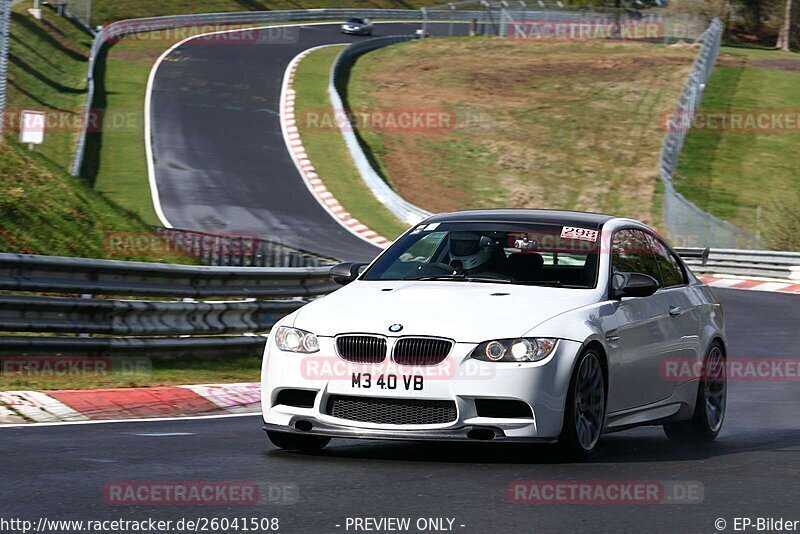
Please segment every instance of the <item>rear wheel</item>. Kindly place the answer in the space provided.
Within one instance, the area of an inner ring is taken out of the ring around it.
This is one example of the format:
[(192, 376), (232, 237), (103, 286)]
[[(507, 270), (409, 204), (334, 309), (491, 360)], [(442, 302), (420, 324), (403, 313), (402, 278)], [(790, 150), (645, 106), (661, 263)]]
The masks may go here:
[(563, 451), (571, 457), (578, 459), (588, 458), (596, 449), (602, 432), (605, 414), (605, 379), (599, 354), (593, 349), (589, 349), (582, 354), (571, 379), (565, 409), (564, 423), (559, 442)]
[(281, 449), (310, 452), (322, 450), (330, 441), (331, 437), (325, 437), (293, 434), (276, 431), (267, 431), (267, 435), (270, 441), (277, 447)]
[(709, 350), (704, 362), (703, 369), (697, 395), (693, 417), (687, 421), (664, 425), (665, 434), (671, 439), (697, 441), (711, 441), (715, 439), (721, 430), (725, 415), (727, 395), (727, 382), (724, 351), (721, 344), (716, 342)]

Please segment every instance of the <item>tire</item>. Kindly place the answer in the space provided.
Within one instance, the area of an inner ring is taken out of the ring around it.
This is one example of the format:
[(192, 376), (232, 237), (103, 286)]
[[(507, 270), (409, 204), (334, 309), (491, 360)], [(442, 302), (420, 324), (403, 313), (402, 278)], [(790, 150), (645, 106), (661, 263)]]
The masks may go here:
[(571, 378), (565, 407), (563, 429), (558, 441), (561, 449), (570, 459), (583, 460), (589, 458), (595, 451), (599, 443), (605, 418), (606, 386), (600, 355), (593, 349), (587, 349), (579, 358)]
[(727, 379), (725, 367), (725, 355), (724, 348), (719, 342), (715, 342), (710, 348), (704, 360), (701, 378), (699, 383), (693, 416), (690, 420), (681, 422), (667, 424), (663, 426), (666, 436), (672, 440), (702, 442), (711, 442), (718, 436), (723, 424), (727, 402)]
[(325, 437), (305, 435), (301, 435), (276, 431), (267, 431), (267, 435), (272, 444), (281, 449), (288, 450), (308, 452), (314, 452), (322, 450), (330, 441), (331, 437)]

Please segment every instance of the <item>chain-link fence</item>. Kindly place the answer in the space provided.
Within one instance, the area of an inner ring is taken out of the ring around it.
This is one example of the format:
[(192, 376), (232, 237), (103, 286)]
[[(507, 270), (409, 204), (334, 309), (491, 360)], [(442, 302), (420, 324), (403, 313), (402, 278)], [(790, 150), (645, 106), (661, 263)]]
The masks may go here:
[(5, 112), (7, 100), (8, 55), (10, 38), (10, 20), (12, 0), (0, 0), (0, 143), (2, 143), (2, 137), (4, 132), (5, 116)]
[(681, 246), (709, 246), (723, 248), (758, 248), (760, 244), (756, 237), (700, 209), (676, 191), (672, 181), (684, 143), (702, 99), (707, 82), (710, 77), (720, 51), (724, 28), (722, 22), (716, 18), (707, 29), (701, 39), (702, 45), (679, 99), (674, 115), (665, 119), (666, 134), (662, 145), (660, 163), (660, 174), (664, 188), (664, 218), (666, 226), (673, 240)]
[(93, 32), (92, 19), (92, 0), (67, 0), (64, 6), (64, 13), (70, 18), (88, 31)]
[(634, 8), (590, 7), (569, 7), (560, 2), (545, 2), (541, 0), (509, 0), (499, 1), (477, 0), (464, 0), (421, 9), (424, 21), (451, 21), (449, 35), (455, 35), (454, 26), (457, 21), (471, 21), (471, 35), (498, 35), (511, 38), (528, 39), (584, 40), (601, 38), (672, 43), (683, 40), (697, 40), (704, 32), (706, 25), (701, 19), (691, 14), (669, 12), (655, 2), (636, 2)]
[(272, 241), (257, 238), (253, 235), (224, 235), (174, 229), (154, 228), (155, 232), (167, 240), (166, 246), (170, 250), (198, 258), (203, 264), (215, 266), (260, 267), (318, 267), (335, 264), (338, 260), (321, 256)]

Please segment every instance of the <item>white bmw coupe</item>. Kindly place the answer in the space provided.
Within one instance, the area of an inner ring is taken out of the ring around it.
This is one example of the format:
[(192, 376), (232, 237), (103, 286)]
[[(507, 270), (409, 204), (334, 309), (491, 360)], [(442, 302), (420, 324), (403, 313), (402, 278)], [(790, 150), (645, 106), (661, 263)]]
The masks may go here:
[(279, 321), (267, 340), (262, 372), (262, 406), (265, 429), (272, 443), (284, 449), (313, 450), (322, 448), (333, 438), (424, 440), (472, 440), (557, 442), (574, 457), (585, 458), (595, 450), (602, 434), (642, 425), (662, 425), (669, 438), (712, 440), (721, 431), (726, 407), (725, 338), (722, 308), (709, 288), (696, 279), (681, 259), (654, 230), (637, 221), (590, 213), (537, 210), (486, 210), (436, 215), (411, 228), (369, 264), (342, 264), (331, 269), (332, 279), (344, 287), (307, 305)]

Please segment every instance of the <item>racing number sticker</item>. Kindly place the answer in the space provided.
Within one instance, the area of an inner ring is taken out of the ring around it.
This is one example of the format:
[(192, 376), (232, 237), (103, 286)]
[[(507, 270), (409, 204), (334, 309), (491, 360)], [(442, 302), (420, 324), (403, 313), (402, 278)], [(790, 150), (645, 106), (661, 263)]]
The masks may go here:
[(588, 229), (572, 227), (563, 227), (562, 229), (561, 238), (574, 239), (592, 242), (596, 242), (598, 235), (598, 231)]

